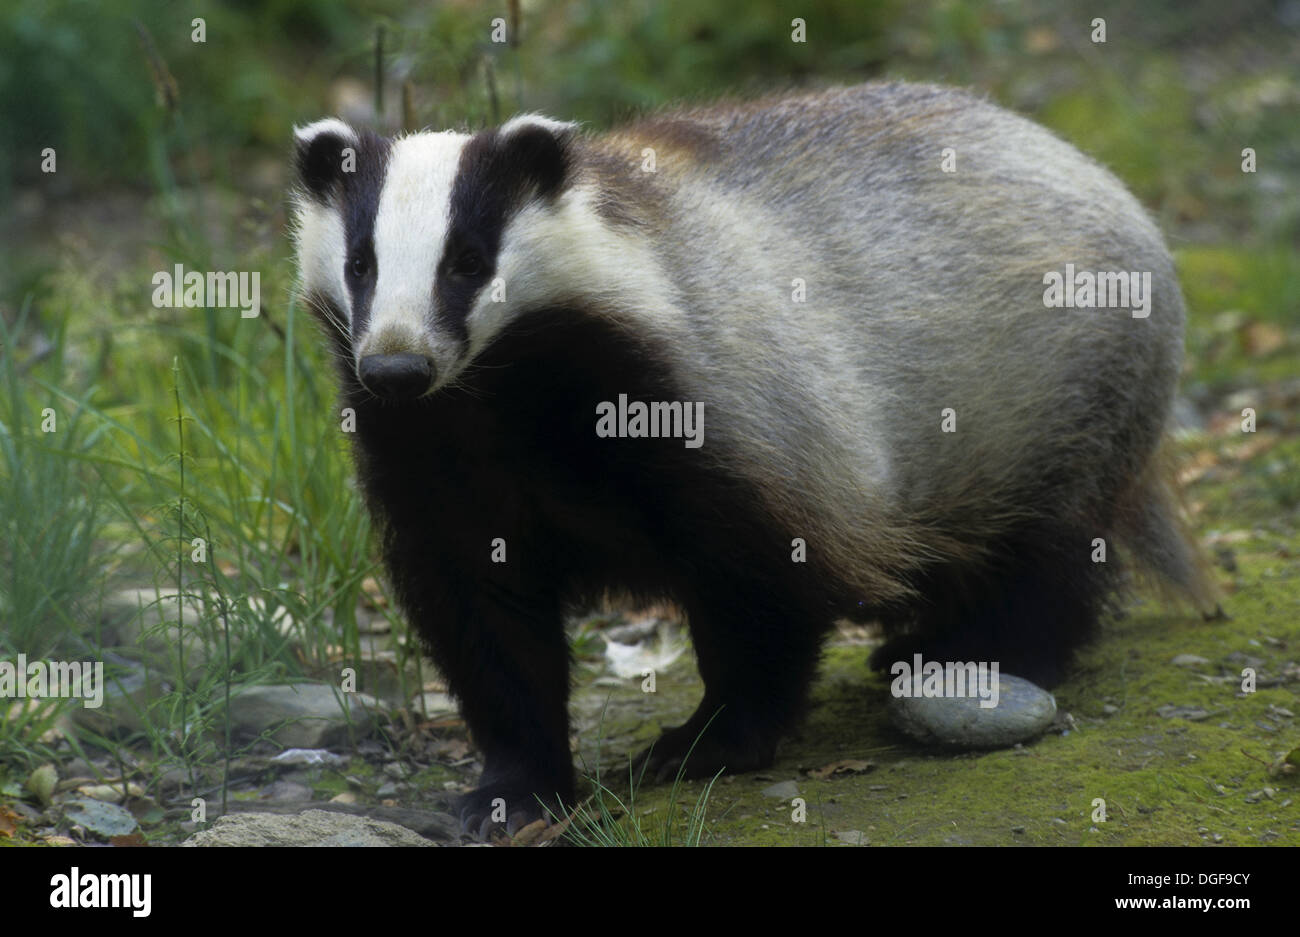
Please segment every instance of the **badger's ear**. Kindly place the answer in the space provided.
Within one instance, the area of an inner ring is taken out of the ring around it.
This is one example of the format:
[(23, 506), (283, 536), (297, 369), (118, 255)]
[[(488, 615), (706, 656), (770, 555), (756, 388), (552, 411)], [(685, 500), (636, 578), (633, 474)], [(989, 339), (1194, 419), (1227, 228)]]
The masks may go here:
[(328, 202), (337, 189), (343, 171), (355, 171), (359, 137), (350, 126), (335, 118), (327, 118), (294, 130), (295, 142), (294, 163), (298, 181), (302, 188), (318, 201)]
[(513, 118), (501, 127), (499, 133), (502, 147), (509, 163), (534, 183), (540, 196), (549, 198), (563, 188), (568, 178), (572, 161), (572, 146), (577, 134), (578, 124), (559, 121), (536, 114), (525, 114)]

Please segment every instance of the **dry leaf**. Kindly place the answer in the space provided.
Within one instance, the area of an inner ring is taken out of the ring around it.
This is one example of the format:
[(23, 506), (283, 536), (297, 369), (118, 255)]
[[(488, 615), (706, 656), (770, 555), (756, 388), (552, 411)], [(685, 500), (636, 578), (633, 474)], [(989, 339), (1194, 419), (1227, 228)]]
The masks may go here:
[(874, 768), (874, 764), (867, 761), (850, 759), (834, 762), (817, 769), (810, 770), (807, 774), (811, 777), (824, 780), (832, 777), (866, 773)]
[(380, 583), (373, 577), (366, 577), (361, 584), (361, 589), (365, 604), (374, 609), (380, 609), (388, 606), (388, 600)]
[(1277, 759), (1268, 769), (1268, 775), (1273, 776), (1292, 776), (1300, 772), (1300, 747), (1290, 751)]
[(527, 846), (535, 843), (549, 825), (545, 819), (539, 819), (518, 830), (512, 841), (512, 845), (519, 846)]
[(1285, 331), (1278, 326), (1269, 322), (1252, 321), (1237, 328), (1237, 335), (1243, 349), (1251, 357), (1263, 357), (1285, 346), (1287, 339)]
[(436, 755), (451, 761), (458, 761), (468, 756), (471, 749), (468, 743), (461, 739), (449, 739), (437, 743), (432, 746), (432, 752)]
[(1043, 54), (1055, 51), (1059, 46), (1059, 38), (1056, 32), (1051, 27), (1039, 26), (1027, 30), (1024, 36), (1024, 50), (1031, 54)]
[(0, 807), (0, 836), (11, 838), (16, 831), (20, 817), (15, 813), (6, 808)]
[(1260, 433), (1254, 438), (1235, 446), (1226, 447), (1225, 456), (1231, 459), (1240, 462), (1248, 461), (1274, 448), (1280, 440), (1279, 436), (1273, 433)]

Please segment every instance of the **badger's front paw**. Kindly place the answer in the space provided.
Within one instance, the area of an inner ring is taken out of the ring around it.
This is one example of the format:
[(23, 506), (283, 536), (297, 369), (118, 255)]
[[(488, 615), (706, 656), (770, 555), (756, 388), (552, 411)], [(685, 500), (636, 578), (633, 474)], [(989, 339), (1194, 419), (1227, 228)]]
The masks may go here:
[(563, 803), (572, 801), (572, 797), (565, 798), (554, 793), (546, 796), (532, 790), (533, 785), (503, 784), (484, 781), (481, 786), (460, 798), (459, 807), (462, 835), (489, 843), (494, 833), (500, 832), (511, 838), (525, 827), (540, 819), (550, 823), (566, 815)]
[(665, 730), (652, 747), (640, 753), (634, 761), (632, 775), (635, 779), (645, 775), (660, 783), (672, 780), (679, 774), (687, 779), (711, 777), (723, 771), (729, 774), (742, 773), (770, 766), (775, 761), (775, 742), (769, 733), (739, 724), (740, 720), (728, 720), (723, 713), (701, 733), (696, 718), (682, 726)]

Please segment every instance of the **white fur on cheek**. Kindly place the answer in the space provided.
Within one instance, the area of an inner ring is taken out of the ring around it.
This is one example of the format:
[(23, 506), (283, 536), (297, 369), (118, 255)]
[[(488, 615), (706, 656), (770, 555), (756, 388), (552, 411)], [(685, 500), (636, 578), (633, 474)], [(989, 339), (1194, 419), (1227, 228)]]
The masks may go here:
[[(668, 281), (643, 239), (619, 233), (603, 223), (594, 208), (590, 190), (581, 187), (569, 190), (552, 204), (535, 202), (525, 207), (510, 221), (504, 232), (493, 279), (479, 291), (467, 320), (471, 358), (523, 312), (578, 299), (636, 312), (652, 321), (677, 314), (676, 298), (665, 288)], [(505, 289), (505, 302), (493, 301), (495, 282), (499, 277)]]
[(393, 143), (375, 222), (374, 237), (377, 277), (365, 342), (390, 351), (409, 346), (409, 351), (430, 354), (439, 372), (449, 370), (459, 353), (458, 343), (449, 336), (435, 334), (430, 327), (433, 311), (433, 286), (450, 220), (450, 197), (461, 151), (469, 137), (451, 132), (431, 134), (424, 133), (401, 138)]
[(343, 278), (343, 272), (346, 254), (346, 244), (343, 221), (334, 208), (324, 208), (308, 200), (299, 202), (297, 237), (299, 267), (304, 289), (308, 292), (318, 292), (331, 298), (351, 322), (350, 298)]

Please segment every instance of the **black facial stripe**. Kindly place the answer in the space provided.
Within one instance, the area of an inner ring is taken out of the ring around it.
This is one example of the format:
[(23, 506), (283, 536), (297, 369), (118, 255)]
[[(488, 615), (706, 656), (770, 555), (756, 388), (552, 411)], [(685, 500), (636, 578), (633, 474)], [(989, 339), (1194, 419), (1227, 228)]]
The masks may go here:
[[(352, 302), (352, 335), (359, 338), (369, 317), (377, 271), (373, 242), (375, 220), (386, 173), (391, 142), (370, 132), (360, 134), (356, 150), (356, 171), (341, 174), (342, 190), (340, 209), (343, 218), (347, 255), (339, 261), (344, 264), (344, 280), (348, 287)], [(368, 274), (358, 281), (348, 271), (352, 260), (357, 255), (367, 258)]]
[[(505, 138), (497, 130), (480, 132), (468, 141), (462, 151), (450, 199), (450, 224), (436, 279), (436, 306), (441, 325), (463, 341), (467, 340), (466, 318), (477, 293), (495, 274), (502, 233), (509, 218), (533, 197), (551, 198), (562, 191), (569, 178), (569, 156), (567, 140), (544, 128), (525, 127)], [(467, 251), (474, 251), (481, 260), (479, 272), (473, 276), (459, 276), (454, 273), (459, 258)]]

